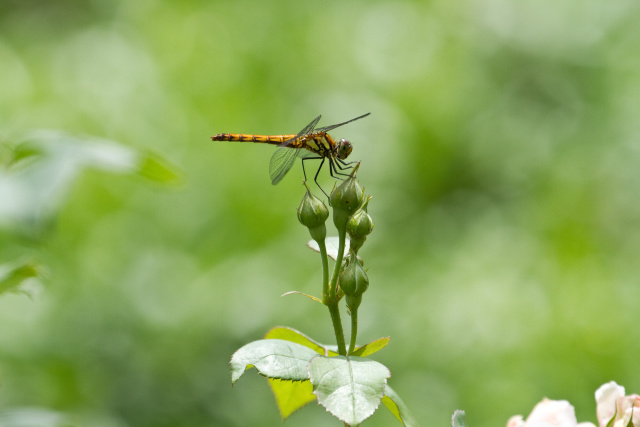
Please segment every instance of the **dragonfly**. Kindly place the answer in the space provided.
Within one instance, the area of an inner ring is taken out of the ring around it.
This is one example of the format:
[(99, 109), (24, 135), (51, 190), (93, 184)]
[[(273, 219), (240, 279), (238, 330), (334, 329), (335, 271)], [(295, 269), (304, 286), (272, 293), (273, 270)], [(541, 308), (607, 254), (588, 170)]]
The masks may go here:
[(313, 180), (326, 196), (326, 193), (318, 183), (317, 178), (326, 160), (329, 164), (330, 174), (333, 178), (343, 179), (339, 176), (349, 176), (344, 172), (349, 169), (354, 162), (346, 162), (345, 159), (351, 154), (353, 147), (351, 143), (345, 139), (335, 140), (327, 133), (339, 127), (368, 116), (370, 112), (360, 116), (338, 124), (317, 128), (316, 127), (321, 118), (321, 114), (296, 134), (278, 135), (263, 135), (222, 133), (211, 137), (212, 141), (234, 141), (264, 143), (279, 146), (271, 158), (269, 168), (270, 177), (273, 185), (278, 184), (291, 168), (298, 157), (302, 159), (303, 172), (305, 183), (307, 179), (304, 161), (313, 159), (322, 160)]

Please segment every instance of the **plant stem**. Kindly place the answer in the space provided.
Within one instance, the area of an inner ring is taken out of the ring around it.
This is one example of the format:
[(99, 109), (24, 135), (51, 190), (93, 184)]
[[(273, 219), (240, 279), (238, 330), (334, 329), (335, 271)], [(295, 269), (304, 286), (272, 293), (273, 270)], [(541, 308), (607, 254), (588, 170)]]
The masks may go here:
[(358, 309), (356, 308), (352, 310), (351, 315), (351, 327), (350, 344), (348, 354), (350, 354), (354, 352), (356, 344), (357, 333), (358, 319), (357, 317)]
[(328, 306), (332, 320), (337, 342), (339, 355), (346, 355), (346, 345), (345, 341), (343, 328), (342, 326), (338, 302), (331, 302)]
[(329, 288), (331, 295), (331, 299), (334, 300), (336, 299), (337, 291), (337, 282), (341, 267), (344, 255), (346, 235), (346, 223), (344, 228), (338, 228), (339, 240), (339, 245), (337, 257), (335, 266), (331, 281)]
[(333, 293), (334, 297), (331, 297), (329, 283), (329, 272), (328, 259), (325, 241), (317, 241), (319, 247), (322, 260), (323, 274), (323, 289), (322, 293), (323, 303), (328, 306), (332, 320), (338, 346), (338, 352), (342, 355), (346, 355), (346, 346), (338, 303), (335, 299), (335, 293)]
[(344, 227), (338, 228), (339, 240), (339, 247), (335, 267), (328, 290), (329, 300), (328, 306), (332, 320), (338, 347), (338, 353), (341, 355), (346, 355), (346, 344), (339, 310), (337, 294), (337, 282), (343, 258), (345, 245), (346, 233), (346, 223)]
[(322, 262), (323, 278), (322, 299), (324, 304), (327, 305), (329, 302), (329, 271), (328, 258), (326, 249), (326, 245), (324, 240), (317, 240), (320, 251)]

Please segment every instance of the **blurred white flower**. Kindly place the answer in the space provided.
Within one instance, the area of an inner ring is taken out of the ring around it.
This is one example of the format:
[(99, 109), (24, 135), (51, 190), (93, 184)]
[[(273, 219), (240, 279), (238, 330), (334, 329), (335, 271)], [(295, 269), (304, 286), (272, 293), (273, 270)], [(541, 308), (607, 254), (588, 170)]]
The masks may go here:
[(634, 427), (640, 427), (640, 396), (636, 394), (625, 396), (625, 387), (619, 386), (616, 382), (612, 381), (603, 385), (596, 391), (595, 396), (597, 404), (597, 416), (600, 427), (606, 427), (614, 417), (613, 427), (626, 427), (632, 416)]
[(583, 423), (578, 423), (575, 414), (574, 407), (565, 400), (550, 400), (546, 398), (536, 405), (531, 413), (525, 421), (521, 415), (510, 417), (506, 427), (596, 427), (591, 423), (587, 422)]

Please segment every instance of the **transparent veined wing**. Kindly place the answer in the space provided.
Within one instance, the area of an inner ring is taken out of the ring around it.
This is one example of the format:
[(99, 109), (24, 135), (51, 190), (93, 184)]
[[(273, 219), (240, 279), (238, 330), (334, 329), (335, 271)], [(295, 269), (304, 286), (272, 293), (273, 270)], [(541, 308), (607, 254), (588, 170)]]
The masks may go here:
[(302, 136), (312, 133), (314, 130), (321, 117), (321, 115), (319, 115), (306, 126), (294, 137), (287, 140), (283, 142), (280, 146), (289, 146), (292, 141), (296, 140)]
[(312, 133), (314, 129), (321, 117), (321, 115), (319, 115), (307, 125), (294, 137), (284, 141), (274, 153), (271, 158), (269, 167), (270, 177), (272, 181), (272, 185), (278, 184), (284, 177), (294, 164), (296, 157), (300, 156), (303, 157), (306, 150), (291, 147), (291, 143), (303, 136)]
[(270, 176), (273, 186), (279, 183), (294, 164), (296, 158), (301, 150), (280, 145), (271, 157), (269, 169)]
[[(371, 114), (372, 113), (367, 113), (365, 114), (347, 121), (341, 123), (328, 126), (316, 129), (315, 132), (328, 132), (336, 128), (352, 122), (365, 117)], [(320, 118), (320, 115), (316, 120), (315, 125)]]

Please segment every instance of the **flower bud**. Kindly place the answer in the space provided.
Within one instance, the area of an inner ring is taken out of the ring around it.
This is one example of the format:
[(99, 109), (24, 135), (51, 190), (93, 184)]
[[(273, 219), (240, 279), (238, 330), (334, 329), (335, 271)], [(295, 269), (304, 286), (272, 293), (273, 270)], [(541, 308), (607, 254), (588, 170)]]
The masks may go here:
[(355, 175), (359, 165), (359, 163), (353, 170), (351, 174), (348, 178), (332, 191), (330, 198), (330, 203), (333, 208), (334, 215), (334, 223), (338, 229), (344, 229), (349, 218), (359, 209), (363, 202), (364, 196), (363, 190), (358, 183)]
[(347, 225), (347, 231), (350, 237), (350, 246), (352, 251), (356, 253), (364, 243), (368, 235), (373, 231), (374, 225), (373, 221), (367, 212), (367, 208), (370, 198), (370, 196), (360, 210), (359, 210), (352, 216)]
[(320, 240), (324, 241), (326, 234), (326, 230), (325, 223), (329, 215), (328, 209), (323, 202), (312, 194), (308, 188), (297, 211), (299, 222), (308, 228), (313, 239), (317, 241)]
[(369, 284), (369, 280), (360, 260), (353, 256), (349, 258), (348, 264), (345, 268), (339, 279), (340, 286), (341, 288), (347, 296), (362, 295), (367, 289)]
[(348, 178), (332, 191), (330, 199), (332, 207), (335, 209), (339, 209), (350, 210), (352, 214), (362, 205), (363, 199), (363, 190), (359, 185), (356, 178), (356, 174), (359, 164), (354, 169)]

